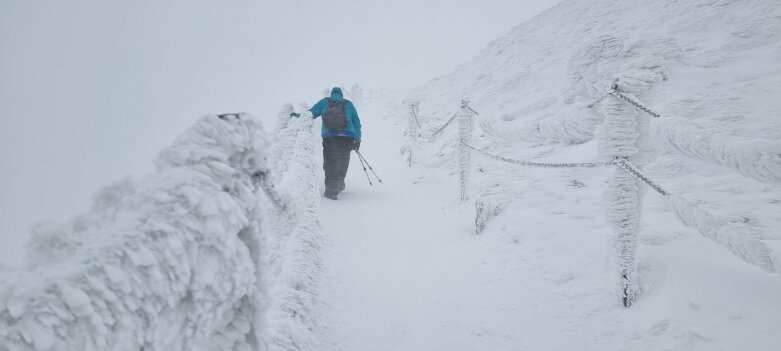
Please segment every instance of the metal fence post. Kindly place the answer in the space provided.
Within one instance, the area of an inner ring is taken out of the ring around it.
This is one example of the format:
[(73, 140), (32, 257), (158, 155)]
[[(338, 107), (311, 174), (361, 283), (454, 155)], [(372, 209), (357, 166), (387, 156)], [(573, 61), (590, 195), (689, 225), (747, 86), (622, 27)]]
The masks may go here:
[[(607, 192), (609, 204), (607, 217), (614, 231), (613, 244), (616, 256), (618, 279), (619, 297), (625, 307), (629, 307), (635, 302), (639, 288), (637, 280), (637, 270), (636, 253), (640, 222), (640, 207), (643, 191), (637, 179), (628, 171), (621, 167), (616, 167), (615, 173), (610, 182)], [(616, 99), (608, 99), (602, 105), (602, 112), (605, 118), (601, 134), (598, 141), (600, 155), (614, 158), (623, 158), (631, 161), (639, 156), (638, 131), (639, 114), (634, 108)]]
[(418, 128), (421, 127), (420, 124), (417, 111), (418, 111), (419, 102), (415, 100), (407, 101), (408, 107), (408, 122), (406, 134), (407, 134), (407, 144), (406, 148), (408, 165), (411, 167), (413, 163), (413, 154), (417, 144), (417, 138), (419, 133)]
[(470, 150), (467, 145), (471, 143), (471, 139), (473, 124), (474, 111), (469, 106), (467, 100), (462, 100), (461, 108), (458, 113), (459, 129), (458, 159), (459, 163), (460, 187), (461, 203), (468, 201), (468, 189), (469, 173), (471, 166)]

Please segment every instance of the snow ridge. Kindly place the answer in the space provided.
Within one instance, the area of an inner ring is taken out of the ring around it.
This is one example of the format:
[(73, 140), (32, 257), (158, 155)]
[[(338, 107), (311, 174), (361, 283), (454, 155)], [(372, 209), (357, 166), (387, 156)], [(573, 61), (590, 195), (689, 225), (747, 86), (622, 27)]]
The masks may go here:
[(30, 271), (15, 272), (0, 284), (0, 350), (247, 350), (256, 342), (251, 335), (257, 300), (256, 265), (249, 242), (242, 239), (259, 237), (260, 212), (253, 175), (268, 171), (265, 159), (266, 141), (258, 124), (246, 115), (217, 116), (211, 115), (202, 118), (158, 156), (157, 172), (137, 182), (125, 181), (104, 190), (96, 199), (91, 212), (79, 217), (71, 225), (38, 230), (30, 246), (30, 257), (44, 258), (30, 263)]

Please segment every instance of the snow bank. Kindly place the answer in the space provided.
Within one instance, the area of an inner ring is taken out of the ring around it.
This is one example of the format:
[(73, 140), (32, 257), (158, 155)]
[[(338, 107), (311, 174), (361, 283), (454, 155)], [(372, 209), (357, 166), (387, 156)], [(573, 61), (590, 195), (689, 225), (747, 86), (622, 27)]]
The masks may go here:
[(107, 188), (98, 195), (90, 212), (75, 219), (71, 225), (38, 230), (30, 246), (31, 270), (17, 272), (0, 283), (0, 350), (149, 350), (250, 349), (255, 299), (257, 266), (247, 244), (242, 238), (259, 236), (259, 212), (254, 175), (267, 171), (265, 160), (265, 140), (258, 125), (246, 115), (204, 116), (159, 156), (156, 173), (138, 181), (125, 181)]

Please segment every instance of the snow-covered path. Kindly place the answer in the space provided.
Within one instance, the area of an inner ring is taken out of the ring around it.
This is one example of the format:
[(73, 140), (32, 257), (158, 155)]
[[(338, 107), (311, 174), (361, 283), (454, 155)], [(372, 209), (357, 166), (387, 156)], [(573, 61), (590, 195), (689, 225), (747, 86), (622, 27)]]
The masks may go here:
[[(579, 314), (610, 306), (617, 313), (621, 312), (612, 297), (609, 268), (594, 264), (588, 251), (570, 255), (571, 261), (555, 263), (561, 258), (550, 254), (550, 248), (573, 251), (590, 238), (574, 239), (563, 249), (560, 242), (546, 239), (551, 233), (566, 232), (571, 223), (549, 224), (547, 230), (527, 234), (523, 246), (516, 242), (507, 243), (507, 237), (488, 239), (474, 235), (474, 204), (459, 205), (457, 176), (427, 174), (424, 180), (421, 168), (409, 168), (398, 150), (403, 141), (399, 127), (387, 120), (371, 119), (372, 113), (364, 113), (367, 137), (361, 151), (384, 182), (370, 187), (355, 154), (347, 178), (348, 189), (337, 201), (321, 200), (320, 214), (324, 235), (323, 261), (324, 271), (320, 287), (321, 310), (316, 313), (318, 350), (349, 351), (420, 350), (432, 351), (515, 350), (519, 348), (566, 347), (584, 338), (598, 345), (592, 329), (584, 328), (590, 320), (578, 318)], [(579, 270), (596, 271), (599, 277), (592, 276), (586, 290), (551, 292), (554, 288), (581, 277)], [(543, 208), (531, 213), (534, 226), (557, 218), (545, 218), (550, 209)], [(605, 258), (604, 245), (597, 245), (598, 254)], [(612, 313), (597, 318), (601, 321), (612, 319)], [(563, 332), (569, 337), (556, 340), (557, 332)], [(583, 269), (571, 269), (570, 264), (583, 265)]]
[(354, 154), (348, 177), (348, 189), (338, 201), (322, 199), (321, 218), (324, 230), (323, 264), (325, 269), (321, 290), (322, 310), (318, 317), (320, 350), (444, 350), (475, 349), (476, 345), (463, 345), (466, 340), (479, 338), (480, 330), (469, 330), (476, 318), (483, 320), (490, 315), (514, 313), (510, 311), (494, 311), (499, 305), (491, 303), (484, 280), (489, 279), (494, 268), (482, 261), (485, 254), (472, 255), (462, 251), (466, 240), (474, 240), (463, 232), (463, 223), (444, 212), (442, 200), (448, 198), (457, 199), (457, 187), (452, 187), (449, 194), (436, 192), (446, 187), (415, 186), (413, 173), (399, 155), (398, 128), (383, 120), (367, 120), (367, 137), (361, 151), (385, 183), (370, 186)]
[[(474, 204), (459, 205), (457, 175), (425, 167), (409, 168), (399, 154), (402, 128), (380, 118), (382, 112), (362, 109), (366, 138), (361, 149), (384, 182), (370, 187), (355, 154), (348, 174), (347, 190), (338, 201), (321, 199), (320, 218), (323, 227), (322, 272), (316, 321), (315, 349), (324, 351), (461, 350), (694, 350), (774, 349), (781, 324), (776, 296), (781, 286), (780, 280), (740, 261), (721, 248), (673, 221), (658, 197), (648, 196), (644, 221), (654, 224), (645, 229), (641, 240), (640, 271), (644, 294), (632, 309), (621, 308), (615, 293), (614, 268), (610, 261), (610, 229), (606, 226), (601, 208), (603, 183), (611, 173), (592, 169), (585, 173), (524, 169), (516, 178), (523, 198), (506, 211), (517, 215), (496, 217), (483, 235), (474, 236)], [(572, 179), (584, 179), (586, 187), (571, 188)]]

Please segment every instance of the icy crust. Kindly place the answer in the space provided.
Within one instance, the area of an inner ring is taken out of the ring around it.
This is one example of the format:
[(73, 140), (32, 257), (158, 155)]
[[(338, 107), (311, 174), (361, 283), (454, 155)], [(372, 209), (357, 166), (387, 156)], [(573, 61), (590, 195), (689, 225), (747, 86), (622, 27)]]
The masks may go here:
[[(767, 272), (781, 274), (781, 256), (777, 253), (766, 243), (761, 240), (746, 236), (733, 228), (726, 222), (712, 216), (695, 205), (678, 196), (670, 196), (668, 201), (673, 212), (682, 223), (698, 231), (704, 236), (726, 247), (735, 255), (747, 262), (757, 266)], [(781, 247), (776, 241), (775, 247)]]
[(259, 214), (252, 174), (266, 171), (264, 156), (265, 141), (258, 125), (246, 116), (221, 119), (214, 116), (204, 116), (159, 156), (156, 173), (136, 182), (126, 181), (105, 189), (95, 200), (92, 211), (79, 217), (68, 227), (41, 229), (35, 234), (28, 257), (41, 259), (30, 263), (31, 270), (17, 272), (0, 283), (0, 350), (249, 350), (251, 344), (252, 314), (256, 290), (256, 266), (248, 247), (238, 234), (248, 237), (259, 235), (256, 225)]
[(263, 271), (268, 272), (263, 279), (268, 299), (265, 312), (266, 325), (261, 336), (268, 350), (314, 350), (312, 332), (314, 328), (313, 309), (316, 301), (320, 268), (321, 229), (318, 219), (319, 213), (319, 191), (316, 184), (315, 138), (313, 132), (313, 122), (309, 113), (302, 113), (301, 118), (290, 118), (288, 113), (293, 112), (292, 106), (287, 105), (280, 114), (280, 122), (274, 145), (276, 169), (283, 170), (275, 176), (278, 191), (282, 194), (286, 208), (285, 212), (273, 211), (266, 214), (269, 235), (264, 237), (265, 245), (268, 249), (263, 260)]
[(651, 136), (656, 144), (681, 153), (690, 157), (726, 166), (742, 174), (763, 182), (781, 184), (781, 142), (765, 140), (752, 140), (723, 133), (713, 134), (707, 134), (683, 123), (681, 118), (664, 118), (656, 118), (651, 121)]

